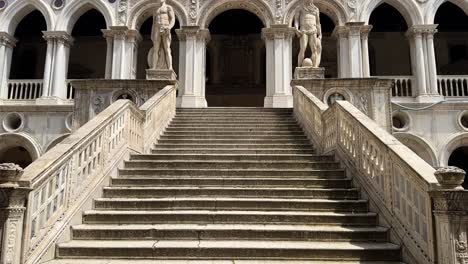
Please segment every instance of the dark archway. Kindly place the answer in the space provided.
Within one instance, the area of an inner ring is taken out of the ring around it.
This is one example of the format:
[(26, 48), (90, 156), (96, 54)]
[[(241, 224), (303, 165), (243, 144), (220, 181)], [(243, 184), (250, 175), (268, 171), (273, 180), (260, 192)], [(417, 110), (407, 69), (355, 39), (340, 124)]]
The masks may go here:
[[(338, 57), (337, 50), (337, 43), (336, 39), (332, 35), (333, 31), (336, 25), (330, 17), (323, 13), (320, 13), (320, 21), (322, 29), (322, 58), (320, 66), (326, 68), (326, 74), (325, 72), (327, 78), (336, 78), (338, 74), (338, 65), (337, 61)], [(293, 70), (297, 67), (298, 61), (298, 57), (300, 46), (299, 39), (296, 37), (294, 37), (293, 42), (292, 52), (293, 56)], [(311, 53), (310, 48), (308, 48), (306, 53), (306, 57), (310, 57)]]
[(14, 35), (19, 40), (13, 51), (11, 66), (10, 79), (43, 79), (45, 64), (45, 60), (47, 48), (47, 44), (43, 37), (42, 31), (47, 30), (47, 26), (46, 21), (41, 12), (36, 10), (30, 13), (22, 19), (17, 28)]
[[(448, 164), (450, 166), (455, 166), (460, 168), (468, 172), (468, 147), (461, 147), (457, 149), (451, 154)], [(465, 181), (463, 185), (464, 189), (468, 189), (468, 180), (465, 176)]]
[(411, 68), (411, 59), (409, 42), (405, 35), (408, 29), (408, 25), (404, 18), (399, 11), (387, 3), (383, 3), (374, 10), (370, 17), (369, 24), (374, 27), (369, 35), (369, 55), (370, 71), (372, 76), (410, 75), (412, 75)]
[(25, 168), (31, 164), (33, 160), (30, 154), (25, 148), (20, 146), (15, 146), (17, 147), (12, 147), (4, 149), (0, 151), (0, 164), (3, 163), (14, 163), (18, 165), (23, 168)]
[[(151, 37), (153, 21), (153, 17), (150, 17), (143, 23), (140, 29), (140, 33), (142, 36), (142, 40), (138, 46), (137, 68), (137, 72), (136, 79), (146, 79), (146, 70), (149, 68), (148, 63), (148, 55), (150, 50), (153, 46), (153, 41), (152, 43)], [(179, 41), (176, 34), (176, 29), (180, 29), (180, 24), (177, 18), (175, 24), (171, 31), (172, 39), (171, 45), (171, 49), (173, 61), (173, 69), (178, 76), (179, 68)]]
[(224, 12), (215, 17), (210, 23), (209, 28), (211, 36), (211, 40), (207, 47), (207, 55), (208, 53), (206, 75), (207, 79), (206, 88), (206, 98), (209, 106), (225, 106), (262, 107), (264, 103), (264, 99), (266, 95), (266, 66), (265, 47), (264, 42), (261, 37), (261, 31), (264, 26), (262, 21), (254, 14), (248, 11), (240, 9), (233, 9)]
[(440, 6), (435, 17), (435, 24), (438, 24), (438, 32), (435, 36), (435, 50), (438, 74), (443, 75), (464, 75), (468, 74), (468, 17), (462, 9), (450, 2), (446, 2)]
[(73, 27), (72, 36), (74, 37), (75, 41), (70, 49), (70, 53), (68, 73), (68, 79), (80, 79), (105, 78), (107, 42), (103, 36), (102, 30), (107, 28), (105, 19), (101, 13), (95, 9), (91, 9), (81, 16)]

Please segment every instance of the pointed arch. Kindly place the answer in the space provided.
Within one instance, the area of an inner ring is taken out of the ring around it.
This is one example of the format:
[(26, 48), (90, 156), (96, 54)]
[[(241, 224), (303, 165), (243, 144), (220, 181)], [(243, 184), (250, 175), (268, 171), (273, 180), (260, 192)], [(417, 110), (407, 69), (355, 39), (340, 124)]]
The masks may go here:
[(359, 16), (359, 21), (362, 21), (368, 24), (369, 23), (369, 19), (372, 13), (377, 7), (383, 3), (386, 3), (397, 9), (404, 18), (408, 26), (423, 24), (424, 20), (420, 9), (416, 3), (412, 0), (365, 0), (362, 6), (361, 12)]
[(47, 26), (47, 30), (53, 30), (55, 27), (55, 16), (51, 8), (42, 1), (37, 1), (17, 0), (10, 4), (4, 12), (3, 16), (0, 17), (0, 31), (7, 32), (11, 35), (15, 35), (14, 34), (18, 25), (24, 17), (35, 10), (38, 10), (43, 16), (46, 22)]
[(274, 24), (274, 17), (273, 12), (268, 4), (262, 1), (230, 0), (218, 0), (214, 1), (208, 2), (200, 8), (199, 17), (197, 23), (202, 29), (207, 29), (211, 21), (218, 15), (228, 10), (235, 9), (240, 9), (248, 11), (254, 14), (259, 17), (262, 21), (265, 27), (269, 27), (270, 25)]
[(101, 13), (105, 19), (107, 28), (111, 26), (115, 26), (116, 24), (113, 14), (112, 8), (107, 3), (103, 1), (89, 0), (82, 0), (78, 1), (73, 1), (65, 7), (58, 18), (57, 27), (57, 31), (65, 31), (70, 34), (72, 31), (75, 24), (81, 16), (89, 10), (94, 9)]
[[(336, 26), (340, 25), (344, 25), (348, 20), (348, 16), (345, 8), (341, 2), (332, 0), (333, 1), (325, 0), (317, 0), (313, 2), (316, 3), (315, 4), (323, 14), (325, 14), (332, 19)], [(293, 19), (297, 9), (299, 6), (300, 0), (292, 0), (286, 7), (285, 14), (282, 22), (285, 24), (292, 25)]]
[(464, 11), (467, 16), (468, 16), (468, 1), (464, 0), (434, 0), (431, 5), (428, 5), (428, 8), (426, 14), (425, 20), (427, 24), (434, 24), (435, 17), (441, 5), (447, 2), (450, 2), (457, 6)]
[[(153, 10), (159, 5), (153, 0), (144, 0), (139, 2), (130, 10), (129, 21), (129, 27), (133, 29), (139, 30), (141, 26), (147, 19), (153, 15)], [(188, 15), (186, 11), (183, 6), (179, 2), (172, 0), (167, 0), (167, 4), (173, 7), (174, 11), (179, 22), (181, 26), (188, 26)]]

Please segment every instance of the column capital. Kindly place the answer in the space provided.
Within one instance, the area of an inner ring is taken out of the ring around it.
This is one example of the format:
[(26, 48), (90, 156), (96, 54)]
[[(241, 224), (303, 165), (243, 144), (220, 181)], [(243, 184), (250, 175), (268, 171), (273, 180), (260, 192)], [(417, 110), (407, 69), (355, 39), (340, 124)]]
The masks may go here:
[(190, 39), (203, 40), (207, 42), (209, 42), (211, 38), (210, 33), (208, 29), (202, 29), (198, 26), (184, 26), (179, 29), (176, 29), (176, 33), (180, 41), (186, 41)]
[(423, 35), (432, 36), (439, 31), (437, 29), (438, 25), (436, 24), (430, 24), (428, 25), (414, 25), (410, 27), (406, 33), (406, 36), (409, 37), (419, 37)]
[(343, 38), (347, 38), (348, 36), (348, 30), (346, 26), (335, 26), (335, 27), (332, 33), (332, 36), (337, 39)]
[(361, 33), (363, 27), (366, 26), (364, 22), (347, 22), (346, 24), (345, 22), (345, 27), (346, 27), (348, 31), (348, 35), (351, 36), (359, 36)]
[(3, 45), (8, 47), (11, 48), (15, 47), (18, 40), (13, 36), (6, 32), (0, 32), (0, 45)]
[(363, 25), (361, 28), (361, 39), (368, 39), (369, 34), (373, 28), (373, 26), (371, 25)]
[(100, 30), (103, 32), (103, 36), (107, 39), (114, 39), (125, 40), (128, 38), (136, 37), (134, 36), (137, 35), (133, 32), (137, 30), (131, 30), (126, 26), (112, 26), (108, 28), (110, 29), (106, 29)]
[(74, 40), (74, 38), (69, 34), (65, 31), (43, 31), (43, 38), (47, 41), (54, 41), (54, 40), (65, 45), (69, 47), (70, 46), (73, 44)]
[(262, 31), (262, 37), (264, 40), (283, 39), (288, 39), (293, 37), (295, 33), (295, 29), (285, 24), (275, 24), (277, 25), (272, 25), (268, 28), (263, 28)]

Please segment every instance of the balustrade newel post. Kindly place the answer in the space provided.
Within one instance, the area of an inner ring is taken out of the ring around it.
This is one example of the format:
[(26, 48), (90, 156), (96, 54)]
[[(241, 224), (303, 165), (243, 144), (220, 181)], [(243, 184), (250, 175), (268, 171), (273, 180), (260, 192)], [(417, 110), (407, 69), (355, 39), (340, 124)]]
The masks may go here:
[(23, 230), (26, 207), (26, 202), (30, 189), (22, 187), (17, 183), (23, 172), (23, 169), (15, 164), (6, 163), (4, 164), (0, 164), (0, 209), (1, 239), (1, 253), (0, 264), (17, 264), (21, 263), (23, 251)]
[(466, 172), (456, 167), (439, 168), (435, 173), (435, 175), (440, 185), (438, 189), (431, 192), (433, 203), (433, 213), (435, 221), (435, 232), (437, 244), (436, 249), (438, 259), (438, 263), (457, 264), (463, 264), (468, 263), (468, 240), (467, 236), (468, 228), (468, 191), (461, 186), (464, 180)]

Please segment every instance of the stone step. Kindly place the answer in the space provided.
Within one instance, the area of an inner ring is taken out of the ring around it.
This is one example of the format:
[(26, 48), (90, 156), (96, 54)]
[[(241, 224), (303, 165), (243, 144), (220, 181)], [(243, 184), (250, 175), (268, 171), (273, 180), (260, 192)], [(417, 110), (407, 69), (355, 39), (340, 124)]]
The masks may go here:
[(248, 177), (250, 178), (242, 177), (238, 178), (234, 177), (224, 177), (220, 178), (206, 177), (153, 177), (121, 177), (117, 178), (112, 178), (111, 182), (112, 186), (169, 186), (173, 185), (198, 186), (215, 186), (231, 185), (262, 186), (289, 186), (304, 187), (325, 188), (329, 188), (333, 187), (338, 188), (347, 188), (351, 187), (352, 183), (350, 179), (325, 179), (306, 177), (308, 178), (302, 177), (297, 178), (289, 177), (274, 178)]
[(233, 123), (192, 123), (186, 122), (188, 123), (171, 123), (168, 128), (184, 128), (201, 129), (206, 128), (210, 129), (215, 128), (223, 128), (226, 130), (233, 128), (238, 128), (253, 130), (258, 130), (265, 129), (269, 130), (276, 129), (300, 129), (300, 126), (294, 123), (270, 123), (255, 123), (249, 124), (241, 123), (237, 124)]
[(334, 162), (334, 156), (328, 156), (308, 154), (202, 154), (204, 155), (196, 154), (183, 154), (179, 153), (177, 154), (146, 154), (148, 155), (141, 154), (135, 155), (131, 155), (130, 160), (177, 160), (212, 161), (216, 160), (231, 161), (323, 161)]
[(94, 208), (97, 210), (236, 210), (253, 211), (257, 210), (268, 211), (320, 211), (343, 212), (359, 212), (363, 213), (368, 211), (367, 201), (363, 200), (341, 200), (319, 199), (293, 199), (289, 198), (285, 199), (275, 198), (250, 198), (228, 197), (164, 197), (160, 198), (99, 198), (94, 200)]
[(297, 149), (310, 149), (313, 147), (309, 144), (293, 143), (286, 143), (278, 144), (266, 143), (262, 144), (258, 143), (240, 143), (234, 144), (236, 143), (227, 144), (205, 143), (201, 142), (195, 143), (168, 143), (162, 142), (154, 146), (155, 149), (162, 149), (181, 148), (204, 149), (210, 148), (213, 149), (221, 148), (222, 149), (228, 149), (226, 148), (236, 149), (240, 148), (243, 149), (283, 149), (281, 148), (290, 149), (292, 148)]
[(276, 120), (274, 119), (268, 119), (246, 120), (236, 120), (226, 119), (222, 120), (222, 119), (218, 120), (202, 119), (194, 120), (186, 119), (188, 120), (183, 120), (176, 118), (171, 122), (170, 126), (183, 125), (187, 124), (188, 125), (198, 125), (202, 126), (207, 125), (234, 125), (251, 126), (249, 125), (258, 126), (262, 125), (266, 126), (268, 125), (277, 126), (281, 125), (288, 126), (298, 126), (297, 122), (294, 120), (285, 119), (287, 120), (281, 119)]
[(242, 132), (246, 133), (250, 132), (255, 133), (272, 133), (283, 132), (281, 133), (290, 132), (299, 132), (303, 133), (302, 129), (298, 126), (266, 127), (240, 126), (227, 127), (223, 126), (203, 127), (181, 126), (174, 127), (170, 126), (166, 129), (166, 133), (177, 132), (207, 132), (211, 133), (226, 132), (232, 133), (233, 132)]
[(57, 258), (70, 257), (88, 257), (127, 258), (132, 257), (152, 259), (180, 258), (203, 259), (228, 259), (232, 258), (249, 259), (259, 258), (264, 259), (276, 259), (281, 258), (301, 260), (319, 260), (324, 259), (333, 260), (400, 260), (400, 247), (391, 243), (358, 242), (338, 242), (334, 243), (306, 241), (273, 241), (251, 240), (239, 240), (234, 242), (230, 240), (185, 240), (133, 241), (123, 240), (119, 241), (105, 240), (96, 241), (76, 240), (58, 245), (57, 252)]
[(172, 139), (162, 138), (158, 140), (158, 144), (203, 144), (201, 145), (210, 144), (228, 144), (232, 145), (245, 144), (265, 145), (266, 144), (274, 145), (291, 144), (308, 145), (310, 148), (310, 141), (306, 138), (296, 139), (292, 138), (284, 139), (253, 139), (249, 138), (233, 139), (213, 139), (209, 138), (191, 139)]
[(369, 227), (376, 226), (377, 222), (377, 217), (375, 213), (351, 213), (288, 211), (238, 211), (230, 210), (226, 211), (220, 210), (187, 210), (153, 211), (147, 210), (143, 211), (133, 210), (126, 211), (122, 210), (90, 210), (83, 213), (83, 224), (165, 224), (169, 223), (174, 224), (186, 223), (195, 224), (237, 224), (241, 223), (246, 224), (294, 224), (348, 226), (365, 226)]
[(163, 136), (234, 136), (290, 136), (303, 136), (304, 134), (301, 130), (295, 131), (271, 131), (267, 130), (259, 131), (233, 131), (229, 130), (223, 131), (201, 131), (196, 130), (192, 131), (188, 131), (184, 132), (172, 131), (173, 132), (166, 131)]
[(198, 149), (190, 148), (175, 148), (177, 147), (169, 148), (159, 148), (155, 148), (151, 150), (151, 153), (156, 154), (193, 154), (201, 156), (208, 155), (232, 154), (243, 155), (263, 155), (280, 154), (284, 155), (289, 154), (293, 155), (298, 154), (313, 154), (316, 152), (311, 148), (284, 148), (280, 149), (276, 148), (266, 149), (254, 149), (256, 148), (247, 149), (237, 148), (239, 149), (227, 148), (196, 148)]
[(236, 114), (223, 115), (209, 114), (204, 115), (202, 114), (188, 115), (190, 114), (177, 114), (173, 120), (180, 120), (187, 121), (191, 120), (200, 121), (209, 120), (220, 121), (233, 120), (237, 121), (250, 120), (248, 121), (255, 120), (271, 120), (278, 121), (291, 120), (295, 120), (295, 117), (291, 114), (272, 114), (268, 115), (262, 114), (246, 114), (242, 115)]
[(132, 169), (127, 168), (119, 170), (119, 176), (130, 176), (128, 175), (139, 176), (188, 176), (192, 177), (196, 176), (209, 177), (228, 177), (232, 176), (239, 177), (300, 177), (307, 176), (314, 177), (339, 178), (345, 178), (345, 170), (315, 170), (311, 169), (297, 170), (277, 170), (279, 169), (271, 170), (257, 170), (253, 169), (247, 170), (240, 170), (232, 171), (234, 170), (211, 169), (174, 169), (170, 170), (164, 169)]
[(356, 242), (360, 241), (375, 242), (385, 242), (388, 237), (388, 229), (380, 227), (350, 227), (328, 226), (288, 225), (223, 225), (209, 224), (205, 225), (177, 224), (163, 224), (159, 225), (81, 225), (72, 227), (72, 235), (75, 240), (155, 240), (215, 240), (219, 239), (246, 240), (259, 240), (316, 241), (351, 241)]
[(257, 140), (266, 140), (277, 141), (292, 140), (290, 141), (303, 140), (308, 141), (307, 137), (303, 135), (249, 135), (245, 134), (235, 135), (193, 135), (195, 134), (189, 135), (180, 135), (166, 134), (160, 137), (161, 140), (170, 140), (174, 141), (187, 140), (199, 140), (203, 141), (210, 140), (250, 140), (248, 141)]
[(246, 186), (234, 186), (225, 185), (221, 186), (172, 186), (150, 187), (144, 186), (120, 187), (116, 186), (106, 187), (102, 190), (105, 198), (118, 198), (122, 197), (131, 198), (147, 198), (175, 196), (180, 197), (196, 196), (211, 197), (214, 199), (219, 196), (242, 197), (285, 198), (299, 198), (332, 199), (343, 199), (348, 200), (359, 199), (359, 193), (357, 189), (353, 188), (347, 188), (343, 189), (335, 188), (331, 189), (319, 188), (283, 187), (268, 187)]
[(227, 108), (219, 107), (210, 107), (208, 108), (178, 108), (176, 111), (177, 115), (179, 113), (234, 113), (232, 112), (239, 113), (269, 113), (267, 112), (274, 113), (293, 113), (293, 109), (291, 108), (272, 108), (250, 107), (225, 107)]
[[(214, 261), (212, 260), (196, 260), (190, 259), (168, 260), (156, 260), (134, 259), (130, 260), (132, 264), (404, 264), (406, 263), (395, 261), (355, 261), (339, 260), (341, 261), (333, 260), (329, 261), (325, 260), (320, 260), (316, 261), (310, 260), (305, 261), (303, 260), (282, 260), (278, 261), (272, 260), (261, 260), (257, 259), (253, 260), (234, 260), (218, 259)], [(128, 260), (114, 259), (94, 259), (88, 258), (84, 259), (80, 258), (76, 258), (72, 259), (58, 259), (45, 262), (45, 264), (84, 264), (82, 263), (91, 264), (128, 264)]]
[(318, 170), (323, 169), (340, 169), (340, 165), (338, 162), (320, 161), (223, 161), (214, 161), (178, 160), (133, 160), (125, 162), (125, 168), (146, 168), (169, 169), (233, 169), (231, 170), (243, 169), (314, 169)]

